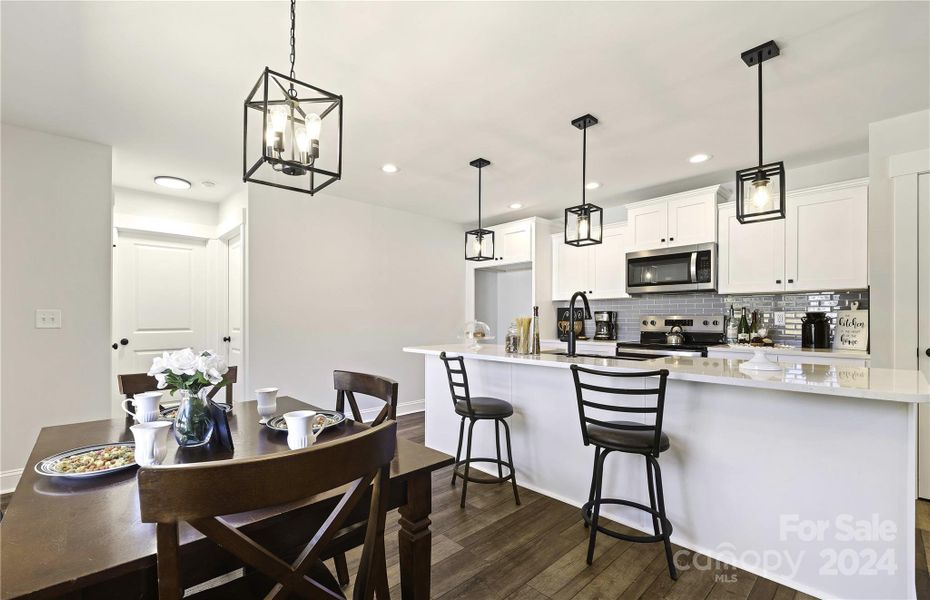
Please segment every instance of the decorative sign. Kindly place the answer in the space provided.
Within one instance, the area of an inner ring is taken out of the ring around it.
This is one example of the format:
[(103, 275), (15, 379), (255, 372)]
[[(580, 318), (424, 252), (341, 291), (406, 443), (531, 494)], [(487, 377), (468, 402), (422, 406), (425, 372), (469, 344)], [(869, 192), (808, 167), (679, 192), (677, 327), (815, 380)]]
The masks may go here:
[(840, 310), (837, 314), (833, 345), (834, 349), (853, 350), (868, 350), (869, 332), (869, 310)]

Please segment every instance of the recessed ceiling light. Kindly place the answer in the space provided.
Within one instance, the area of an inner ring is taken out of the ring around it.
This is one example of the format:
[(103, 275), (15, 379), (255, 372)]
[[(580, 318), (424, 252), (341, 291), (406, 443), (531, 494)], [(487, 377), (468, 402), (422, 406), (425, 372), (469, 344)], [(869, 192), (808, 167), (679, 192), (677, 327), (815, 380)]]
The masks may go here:
[(191, 189), (191, 183), (184, 179), (171, 176), (156, 176), (153, 181), (158, 185), (173, 189)]
[(201, 182), (201, 185), (206, 188), (212, 188), (216, 185), (215, 182), (209, 180), (205, 180)]
[(513, 203), (509, 205), (509, 208), (514, 209), (519, 209), (523, 207), (524, 206), (520, 203)]
[(397, 172), (400, 170), (399, 169), (396, 165), (389, 163), (382, 165), (382, 170), (383, 172), (392, 174)]
[(704, 153), (699, 153), (692, 156), (688, 159), (690, 163), (695, 164), (702, 163), (707, 161), (712, 158), (712, 155)]
[(602, 186), (601, 185), (600, 183), (595, 181), (591, 181), (586, 184), (585, 187), (588, 190), (592, 190), (597, 189)]

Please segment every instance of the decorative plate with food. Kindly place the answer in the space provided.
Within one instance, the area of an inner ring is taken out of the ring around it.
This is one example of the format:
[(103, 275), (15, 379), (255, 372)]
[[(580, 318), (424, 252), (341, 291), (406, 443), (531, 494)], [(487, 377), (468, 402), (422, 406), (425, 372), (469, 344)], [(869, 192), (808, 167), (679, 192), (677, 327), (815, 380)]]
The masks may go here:
[[(325, 429), (339, 425), (344, 422), (346, 418), (344, 414), (337, 411), (317, 410), (317, 417), (325, 420), (323, 427)], [(287, 425), (283, 415), (278, 415), (270, 419), (265, 423), (267, 427), (275, 431), (286, 432), (288, 431)]]
[(136, 466), (134, 455), (134, 445), (131, 441), (83, 447), (56, 454), (41, 461), (35, 465), (35, 471), (41, 475), (72, 478), (87, 478), (120, 471)]

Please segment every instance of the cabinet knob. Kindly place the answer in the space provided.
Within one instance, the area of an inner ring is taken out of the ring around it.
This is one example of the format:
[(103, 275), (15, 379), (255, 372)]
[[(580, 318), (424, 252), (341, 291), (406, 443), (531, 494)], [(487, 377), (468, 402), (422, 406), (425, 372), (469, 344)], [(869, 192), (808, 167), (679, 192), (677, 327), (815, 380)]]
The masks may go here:
[(674, 241), (674, 237), (670, 237), (669, 240), (670, 241)]
[(776, 282), (776, 284), (781, 284), (782, 282), (782, 280), (781, 279), (777, 279)]
[(794, 283), (794, 280), (792, 279), (788, 279), (787, 282), (790, 283)]
[(667, 240), (665, 238), (660, 238), (662, 239), (659, 241), (664, 242)]

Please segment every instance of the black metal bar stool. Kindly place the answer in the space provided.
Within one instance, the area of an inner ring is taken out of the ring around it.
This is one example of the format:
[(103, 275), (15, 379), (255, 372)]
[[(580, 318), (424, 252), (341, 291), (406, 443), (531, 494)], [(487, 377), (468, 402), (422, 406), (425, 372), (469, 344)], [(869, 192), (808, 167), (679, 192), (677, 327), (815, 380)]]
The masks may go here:
[[(615, 538), (638, 543), (664, 542), (670, 577), (677, 580), (678, 574), (673, 561), (670, 539), (673, 527), (666, 516), (661, 473), (657, 457), (671, 446), (668, 436), (662, 432), (665, 394), (668, 370), (624, 373), (595, 370), (572, 364), (571, 368), (575, 384), (578, 408), (584, 444), (596, 446), (589, 501), (582, 506), (582, 514), (586, 527), (590, 527), (590, 537), (586, 563), (592, 564), (594, 554), (596, 533), (600, 532)], [(638, 454), (645, 457), (650, 506), (628, 500), (601, 497), (604, 462), (611, 451)], [(612, 531), (598, 523), (600, 509), (603, 504), (623, 505), (645, 511), (652, 516), (654, 535), (630, 535)], [(590, 383), (595, 377), (637, 379), (657, 378), (657, 388), (620, 388)], [(589, 416), (588, 409), (615, 412), (656, 415), (653, 424), (630, 421), (607, 421)], [(605, 403), (608, 395), (647, 397), (646, 402), (641, 406)], [(649, 396), (654, 396), (654, 405), (649, 405)], [(598, 401), (590, 399), (594, 394), (599, 394)], [(582, 374), (591, 376), (582, 381)]]
[[(505, 419), (513, 415), (513, 408), (510, 403), (500, 399), (489, 397), (471, 397), (464, 361), (461, 356), (448, 356), (443, 352), (439, 355), (445, 365), (455, 412), (462, 417), (452, 480), (453, 487), (458, 476), (463, 480), (462, 493), (460, 506), (464, 509), (468, 483), (500, 483), (511, 481), (516, 504), (520, 503), (512, 457), (509, 425)], [(497, 458), (471, 458), (473, 428), (479, 420), (495, 420)], [(492, 463), (498, 465), (498, 477), (480, 478), (472, 478), (469, 474), (469, 464), (479, 462)], [(500, 428), (502, 423), (505, 431), (508, 458), (505, 462), (501, 457)], [(467, 418), (469, 422), (465, 459), (460, 461), (465, 422)], [(502, 467), (507, 467), (509, 472), (505, 477)], [(464, 465), (464, 473), (458, 470)], [(462, 392), (457, 392), (458, 387)]]

